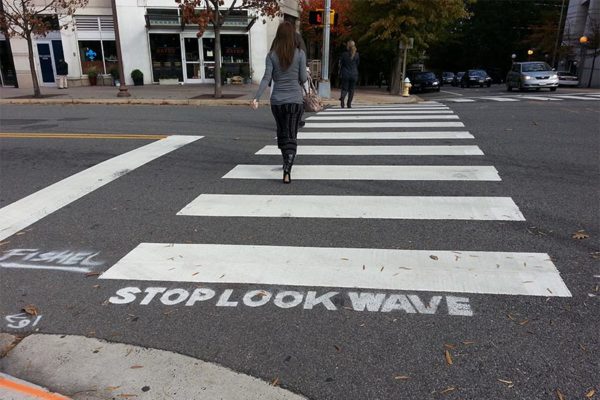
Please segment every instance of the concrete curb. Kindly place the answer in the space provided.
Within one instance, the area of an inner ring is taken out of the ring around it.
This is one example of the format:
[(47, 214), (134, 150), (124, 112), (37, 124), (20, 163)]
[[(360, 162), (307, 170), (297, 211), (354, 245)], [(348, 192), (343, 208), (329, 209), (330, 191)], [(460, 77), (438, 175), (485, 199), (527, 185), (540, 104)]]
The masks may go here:
[[(50, 105), (65, 104), (81, 104), (88, 105), (92, 104), (105, 105), (127, 104), (128, 105), (178, 105), (201, 106), (249, 106), (250, 99), (218, 99), (208, 99), (204, 100), (192, 99), (158, 99), (136, 98), (104, 98), (98, 99), (82, 98), (78, 99), (68, 98), (61, 99), (49, 98), (42, 98), (40, 99), (0, 99), (0, 105), (15, 104), (19, 105), (40, 104)], [(405, 97), (394, 97), (390, 96), (390, 99), (374, 99), (370, 101), (355, 100), (355, 105), (367, 104), (371, 105), (382, 104), (406, 104), (417, 103), (423, 100), (415, 96)], [(339, 104), (339, 101), (334, 99), (328, 99), (323, 101), (324, 105), (334, 106)], [(260, 105), (268, 105), (268, 102), (263, 101)]]
[(305, 398), (250, 376), (238, 373), (221, 366), (171, 352), (117, 343), (111, 343), (81, 336), (33, 334), (25, 338), (0, 361), (0, 370), (8, 374), (45, 387), (68, 396), (75, 400), (104, 400), (130, 397), (138, 399), (218, 399), (227, 400), (250, 399), (273, 400), (305, 400)]

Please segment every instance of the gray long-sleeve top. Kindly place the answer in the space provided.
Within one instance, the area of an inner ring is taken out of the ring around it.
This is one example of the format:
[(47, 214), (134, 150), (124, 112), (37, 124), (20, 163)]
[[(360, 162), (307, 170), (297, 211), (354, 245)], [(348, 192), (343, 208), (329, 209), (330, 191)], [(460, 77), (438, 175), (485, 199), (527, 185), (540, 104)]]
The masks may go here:
[(274, 85), (270, 100), (271, 105), (291, 104), (303, 104), (303, 92), (301, 84), (307, 80), (306, 61), (306, 57), (304, 51), (296, 49), (292, 63), (286, 71), (282, 70), (276, 53), (273, 51), (267, 55), (265, 73), (261, 81), (260, 85), (254, 98), (259, 100), (271, 80), (273, 80)]

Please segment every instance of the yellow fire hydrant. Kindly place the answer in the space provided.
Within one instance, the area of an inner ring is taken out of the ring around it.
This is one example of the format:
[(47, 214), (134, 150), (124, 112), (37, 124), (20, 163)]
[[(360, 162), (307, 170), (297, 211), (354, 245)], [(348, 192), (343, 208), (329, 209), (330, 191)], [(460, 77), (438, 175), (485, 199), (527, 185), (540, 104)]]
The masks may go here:
[(409, 91), (412, 86), (410, 81), (408, 77), (407, 76), (403, 82), (403, 89), (402, 96), (404, 97), (408, 97), (409, 95)]

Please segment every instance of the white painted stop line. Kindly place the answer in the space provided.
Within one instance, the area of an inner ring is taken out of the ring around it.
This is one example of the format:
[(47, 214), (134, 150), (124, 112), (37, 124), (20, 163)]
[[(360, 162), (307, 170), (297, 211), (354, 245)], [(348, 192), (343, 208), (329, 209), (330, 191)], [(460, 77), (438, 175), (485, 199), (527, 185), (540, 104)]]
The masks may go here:
[(99, 279), (146, 281), (246, 284), (373, 289), (407, 291), (455, 292), (460, 293), (572, 297), (547, 253), (535, 253), (374, 249), (342, 248), (199, 244), (142, 243), (102, 274)]
[(555, 97), (559, 97), (564, 99), (568, 99), (587, 100), (600, 100), (600, 98), (589, 97), (570, 95), (555, 95)]
[(448, 120), (459, 119), (458, 115), (341, 115), (324, 115), (320, 114), (306, 118), (307, 121), (326, 120), (358, 121), (371, 120)]
[(356, 112), (379, 111), (387, 112), (400, 111), (418, 111), (416, 110), (425, 111), (433, 111), (450, 110), (447, 106), (429, 106), (425, 107), (416, 107), (412, 108), (402, 107), (391, 107), (383, 108), (379, 107), (367, 108), (358, 108), (354, 107), (350, 109), (332, 108), (328, 108), (318, 113), (335, 113), (342, 114)]
[(474, 139), (473, 135), (467, 131), (423, 131), (401, 132), (370, 131), (364, 132), (359, 131), (353, 132), (324, 131), (302, 131), (298, 133), (298, 139)]
[(542, 101), (560, 101), (563, 99), (550, 97), (538, 96), (519, 96), (520, 99), (524, 99)]
[(198, 216), (243, 217), (316, 218), (403, 219), (442, 220), (498, 220), (521, 221), (525, 220), (519, 209), (512, 199), (507, 197), (413, 196), (369, 196), (293, 195), (240, 195), (218, 194), (202, 194), (182, 209), (177, 215)]
[(0, 209), (0, 241), (32, 224), (63, 207), (93, 191), (109, 183), (123, 175), (155, 159), (202, 138), (204, 136), (187, 136), (173, 135), (138, 148), (105, 161), (60, 181)]
[(464, 128), (464, 124), (461, 122), (404, 122), (333, 122), (329, 123), (325, 122), (313, 122), (307, 121), (305, 127), (306, 128), (320, 128), (324, 129), (353, 128), (440, 128), (459, 127)]
[[(491, 166), (438, 166), (416, 165), (328, 165), (295, 165), (293, 171), (294, 180), (393, 180), (456, 181), (500, 181), (501, 179), (496, 169)], [(282, 179), (282, 165), (239, 165), (222, 177), (226, 179)]]
[(459, 102), (473, 102), (476, 100), (464, 98), (455, 98), (453, 99), (447, 99), (444, 101)]
[[(297, 153), (300, 155), (394, 155), (454, 155), (458, 156), (469, 155), (484, 155), (479, 146), (461, 146), (457, 145), (451, 146), (335, 146), (331, 146), (298, 146)], [(255, 155), (280, 155), (282, 151), (273, 145), (268, 145), (259, 150)]]

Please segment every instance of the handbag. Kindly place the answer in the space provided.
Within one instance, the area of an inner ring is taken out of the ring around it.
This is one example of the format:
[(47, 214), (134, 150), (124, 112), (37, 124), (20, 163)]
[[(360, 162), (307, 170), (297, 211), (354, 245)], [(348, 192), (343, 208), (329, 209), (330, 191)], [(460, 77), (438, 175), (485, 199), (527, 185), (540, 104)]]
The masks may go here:
[(303, 99), (304, 107), (305, 112), (318, 112), (323, 110), (323, 104), (321, 99), (317, 92), (316, 88), (312, 79), (309, 74), (308, 79), (308, 90), (302, 85), (304, 93)]

